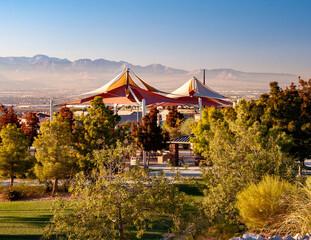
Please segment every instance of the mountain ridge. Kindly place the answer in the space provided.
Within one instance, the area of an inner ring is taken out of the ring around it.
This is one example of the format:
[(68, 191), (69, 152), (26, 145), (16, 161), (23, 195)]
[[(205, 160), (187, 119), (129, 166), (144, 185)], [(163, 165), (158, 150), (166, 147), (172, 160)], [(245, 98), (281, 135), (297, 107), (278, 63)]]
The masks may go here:
[[(65, 58), (50, 57), (46, 55), (39, 54), (32, 57), (0, 57), (0, 89), (39, 89), (43, 88), (60, 89), (79, 89), (83, 88), (87, 91), (101, 86), (111, 80), (125, 68), (129, 67), (140, 77), (153, 86), (166, 91), (172, 91), (183, 84), (195, 75), (198, 79), (202, 79), (202, 71), (198, 69), (190, 71), (165, 66), (161, 64), (150, 64), (145, 66), (135, 65), (125, 61), (112, 61), (102, 58), (92, 60), (87, 58), (71, 61)], [(234, 89), (238, 90), (249, 89), (260, 89), (264, 90), (269, 89), (269, 82), (278, 81), (281, 87), (289, 86), (291, 82), (297, 82), (298, 75), (293, 74), (275, 73), (261, 73), (245, 72), (228, 68), (220, 68), (216, 69), (206, 69), (206, 81), (208, 86), (217, 90), (225, 90)]]

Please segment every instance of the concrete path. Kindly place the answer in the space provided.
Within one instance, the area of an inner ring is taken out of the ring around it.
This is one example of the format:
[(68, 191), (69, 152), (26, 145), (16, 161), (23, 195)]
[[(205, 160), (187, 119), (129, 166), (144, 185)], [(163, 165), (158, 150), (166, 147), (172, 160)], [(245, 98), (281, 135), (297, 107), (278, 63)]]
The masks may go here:
[(159, 173), (159, 169), (163, 171), (167, 177), (174, 177), (178, 171), (183, 177), (200, 177), (201, 173), (201, 170), (199, 166), (195, 166), (194, 161), (195, 161), (194, 156), (193, 154), (190, 154), (188, 150), (180, 150), (180, 157), (183, 158), (184, 163), (188, 165), (188, 167), (186, 168), (182, 166), (180, 167), (174, 167), (168, 166), (168, 164), (167, 163), (161, 164), (159, 164), (155, 162), (150, 162), (149, 169), (151, 170), (150, 174), (154, 175)]
[(151, 164), (153, 165), (149, 165), (149, 169), (151, 170), (150, 175), (154, 175), (159, 174), (159, 171), (162, 170), (168, 178), (169, 177), (174, 177), (178, 171), (183, 177), (200, 177), (201, 173), (200, 167), (198, 166), (191, 166), (187, 168), (183, 167), (171, 167), (167, 165), (169, 164)]

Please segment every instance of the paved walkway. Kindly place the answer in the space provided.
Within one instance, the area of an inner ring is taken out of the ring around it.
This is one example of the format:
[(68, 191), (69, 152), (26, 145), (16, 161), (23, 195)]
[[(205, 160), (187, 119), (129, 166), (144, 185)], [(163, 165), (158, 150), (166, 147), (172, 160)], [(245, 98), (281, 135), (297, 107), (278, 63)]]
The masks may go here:
[(155, 162), (150, 162), (149, 167), (151, 171), (150, 175), (151, 174), (154, 175), (159, 173), (159, 170), (162, 170), (165, 174), (166, 176), (170, 177), (174, 177), (178, 171), (183, 177), (200, 177), (201, 173), (201, 170), (199, 166), (195, 166), (194, 161), (194, 156), (190, 155), (188, 151), (180, 151), (180, 155), (183, 159), (184, 163), (188, 165), (188, 167), (186, 168), (182, 166), (180, 167), (174, 167), (168, 166), (168, 164), (167, 163), (161, 164), (159, 164)]
[(151, 171), (150, 174), (153, 175), (159, 174), (159, 171), (162, 170), (168, 178), (169, 177), (174, 177), (178, 171), (183, 177), (200, 177), (201, 171), (199, 166), (191, 166), (187, 168), (183, 167), (169, 167), (168, 164), (152, 164), (148, 166)]

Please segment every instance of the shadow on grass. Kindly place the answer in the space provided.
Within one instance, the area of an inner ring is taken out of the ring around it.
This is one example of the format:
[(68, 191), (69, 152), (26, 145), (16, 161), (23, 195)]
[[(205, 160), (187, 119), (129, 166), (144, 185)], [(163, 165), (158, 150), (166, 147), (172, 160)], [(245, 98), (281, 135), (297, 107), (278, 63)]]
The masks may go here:
[(0, 235), (0, 239), (3, 240), (38, 240), (43, 236), (41, 235)]
[(26, 210), (20, 209), (1, 209), (0, 212), (41, 212), (39, 211), (43, 212), (41, 211), (48, 212), (52, 210), (48, 209), (24, 209)]
[(163, 239), (163, 236), (161, 234), (149, 233), (145, 233), (140, 240), (158, 240)]
[(41, 215), (37, 217), (20, 217), (12, 216), (0, 217), (0, 222), (18, 223), (23, 224), (29, 224), (34, 225), (38, 227), (43, 227), (49, 222), (53, 215)]
[[(147, 221), (147, 225), (151, 224), (152, 222), (152, 226), (146, 229), (146, 230), (140, 239), (141, 240), (156, 240), (163, 239), (163, 235), (168, 232), (170, 227), (172, 226), (172, 222), (169, 220), (164, 215), (163, 217), (162, 215), (161, 220), (153, 221), (151, 222)], [(133, 234), (137, 233), (136, 232), (135, 228), (128, 228), (131, 229)], [(134, 236), (132, 239), (138, 240), (139, 239)]]
[(179, 190), (180, 191), (185, 193), (190, 196), (204, 196), (203, 191), (204, 188), (206, 188), (206, 186), (202, 184), (198, 183), (194, 184), (175, 184), (175, 185)]
[[(0, 235), (0, 240), (40, 240), (42, 236), (43, 235)], [(53, 235), (50, 239), (52, 240), (56, 240), (57, 238), (54, 236)]]

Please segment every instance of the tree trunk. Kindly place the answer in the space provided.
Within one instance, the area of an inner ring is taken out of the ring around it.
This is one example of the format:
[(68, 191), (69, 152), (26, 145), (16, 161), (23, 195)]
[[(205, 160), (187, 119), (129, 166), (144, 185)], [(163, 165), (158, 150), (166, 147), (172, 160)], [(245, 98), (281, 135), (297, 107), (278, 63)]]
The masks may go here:
[(54, 197), (58, 187), (58, 178), (56, 178), (53, 185), (52, 196), (53, 197)]
[(10, 177), (10, 188), (14, 187), (13, 186), (14, 180), (14, 176), (12, 174)]

